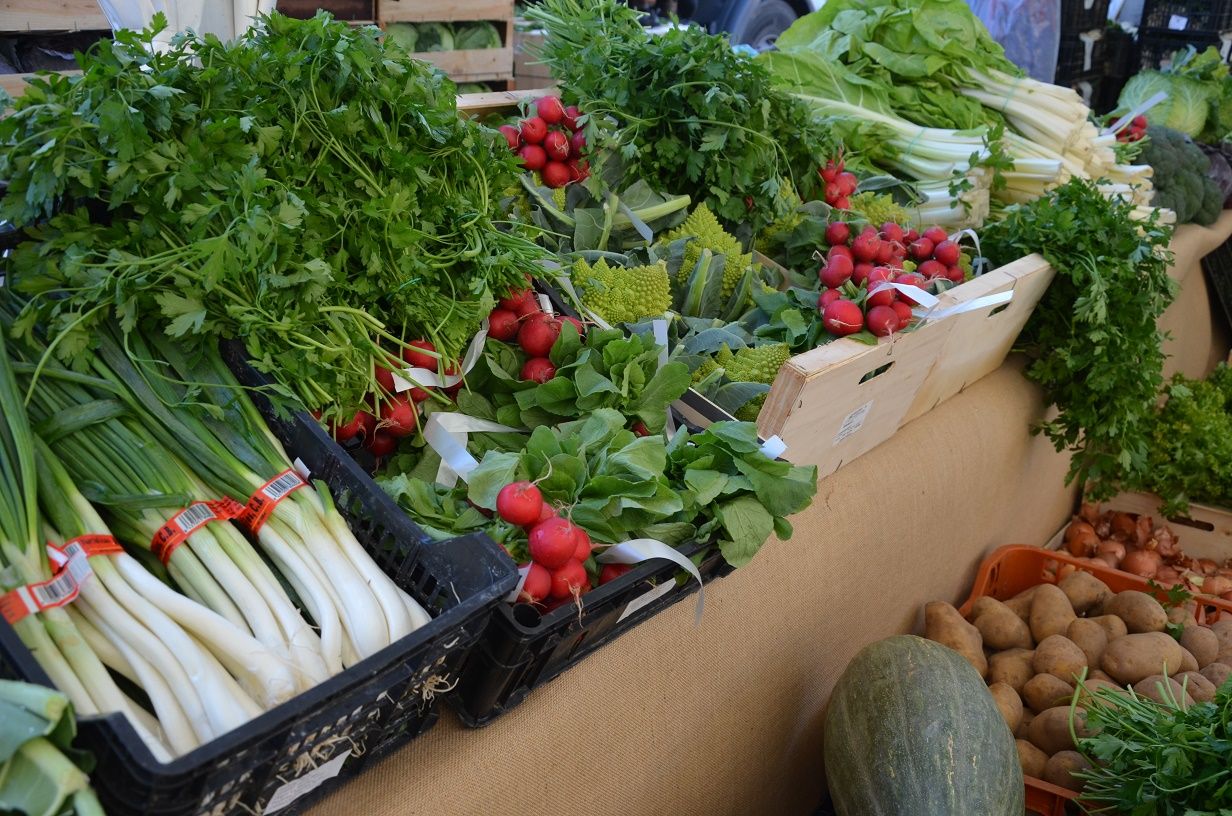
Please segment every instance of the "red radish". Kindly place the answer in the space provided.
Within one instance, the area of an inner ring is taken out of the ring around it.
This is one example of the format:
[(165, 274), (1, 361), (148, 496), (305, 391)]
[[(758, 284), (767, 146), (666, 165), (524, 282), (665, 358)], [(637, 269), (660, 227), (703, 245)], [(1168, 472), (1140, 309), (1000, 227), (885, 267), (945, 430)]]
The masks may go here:
[(589, 176), (588, 162), (584, 159), (576, 159), (576, 164), (579, 175), (579, 180), (586, 180)]
[(563, 323), (566, 322), (572, 324), (580, 338), (585, 335), (585, 328), (581, 321), (578, 318), (570, 316), (562, 316), (559, 318)]
[(515, 309), (515, 314), (524, 322), (543, 315), (538, 299), (532, 296), (518, 304)]
[(579, 168), (578, 162), (576, 158), (571, 158), (564, 163), (569, 172), (570, 182), (575, 182), (583, 180), (584, 176)]
[(892, 222), (886, 222), (881, 226), (880, 233), (881, 237), (886, 240), (899, 243), (903, 242), (905, 235), (902, 225)]
[(586, 592), (590, 587), (589, 576), (581, 563), (575, 560), (571, 560), (552, 572), (552, 580), (551, 597), (557, 599), (566, 599)]
[(391, 369), (379, 364), (374, 364), (374, 376), (378, 384), (383, 392), (391, 394), (395, 392), (395, 385)]
[(834, 208), (840, 210), (850, 210), (850, 202), (847, 196), (841, 196), (835, 200), (833, 204)]
[(841, 286), (851, 278), (854, 270), (854, 265), (850, 259), (840, 255), (832, 259), (819, 269), (819, 278), (822, 285), (827, 288), (836, 288)]
[(948, 239), (935, 244), (933, 252), (933, 258), (948, 267), (959, 263), (961, 252), (958, 244)]
[(935, 260), (929, 259), (921, 262), (917, 268), (917, 272), (929, 280), (941, 277), (945, 277), (947, 271), (945, 265)]
[(962, 283), (965, 279), (965, 274), (961, 267), (957, 265), (953, 265), (948, 268), (945, 276), (954, 283)]
[(836, 184), (830, 184), (826, 186), (824, 193), (824, 199), (826, 203), (832, 206), (836, 205), (839, 199), (845, 198)]
[(864, 316), (859, 306), (854, 302), (843, 299), (838, 299), (826, 306), (823, 311), (822, 317), (823, 325), (828, 332), (837, 336), (844, 336), (856, 333), (862, 329), (864, 324)]
[(527, 301), (534, 301), (533, 291), (529, 287), (524, 289), (510, 292), (507, 296), (499, 300), (499, 304), (500, 308), (516, 312), (519, 305)]
[(376, 417), (367, 411), (359, 410), (349, 421), (341, 425), (333, 425), (332, 434), (335, 440), (339, 442), (346, 442), (358, 436), (366, 440), (371, 434), (376, 424)]
[(391, 436), (398, 437), (407, 436), (415, 432), (417, 425), (417, 409), (408, 397), (400, 395), (387, 400), (381, 408), (380, 415), (381, 421), (378, 427)]
[(530, 320), (521, 327), (518, 336), (519, 346), (531, 357), (547, 357), (557, 339), (560, 337), (561, 325), (560, 320), (551, 318), (536, 320)]
[(834, 289), (826, 289), (822, 291), (819, 297), (818, 307), (820, 311), (824, 312), (825, 308), (831, 303), (842, 298), (842, 292), (836, 288)]
[(570, 154), (570, 145), (569, 138), (563, 133), (559, 131), (550, 131), (543, 141), (542, 145), (549, 158), (555, 160), (562, 162), (568, 158)]
[(538, 603), (549, 597), (552, 582), (551, 573), (539, 563), (531, 562), (517, 601), (534, 604)]
[[(898, 275), (893, 279), (895, 283), (913, 286), (923, 289), (926, 285), (926, 281), (921, 275), (913, 273), (904, 273)], [(910, 305), (918, 305), (916, 301), (908, 296), (900, 292), (900, 297), (907, 301)]]
[(922, 236), (929, 239), (934, 246), (948, 239), (948, 233), (942, 228), (938, 226), (931, 226), (922, 233)]
[(518, 129), (510, 125), (500, 125), (499, 130), (504, 136), (510, 149), (515, 151), (521, 146), (521, 135)]
[(379, 458), (391, 454), (397, 447), (397, 440), (390, 434), (383, 430), (378, 429), (372, 435), (365, 447), (372, 455)]
[(557, 569), (571, 560), (576, 549), (576, 526), (566, 519), (557, 517), (546, 520), (535, 525), (528, 533), (528, 548), (532, 559), (550, 570)]
[(850, 225), (845, 222), (835, 221), (827, 225), (825, 232), (825, 239), (830, 246), (845, 245), (848, 243), (851, 233)]
[(502, 308), (497, 308), (489, 316), (489, 322), (488, 333), (491, 338), (505, 342), (513, 340), (517, 335), (519, 328), (518, 316), (514, 311)]
[(536, 144), (529, 144), (524, 146), (518, 151), (518, 155), (521, 157), (523, 166), (527, 171), (538, 171), (542, 169), (547, 161), (547, 155), (543, 148)]
[(534, 357), (526, 361), (521, 370), (520, 375), (523, 380), (544, 383), (554, 378), (556, 373), (556, 369), (549, 359), (542, 357)]
[(603, 565), (599, 577), (599, 584), (603, 585), (627, 573), (632, 570), (633, 566), (628, 564), (609, 563)]
[(425, 389), (418, 387), (412, 387), (407, 393), (409, 398), (413, 403), (418, 404), (424, 402), (429, 398), (431, 389)]
[(875, 262), (884, 266), (889, 264), (896, 259), (894, 246), (890, 241), (882, 239), (875, 259)]
[(544, 502), (541, 508), (540, 514), (536, 521), (530, 525), (526, 526), (532, 527), (551, 518), (557, 518), (557, 511), (548, 503)]
[(839, 188), (843, 196), (849, 196), (855, 193), (858, 187), (858, 179), (853, 173), (847, 172), (841, 172), (835, 179), (834, 185)]
[(520, 125), (520, 132), (523, 140), (529, 145), (538, 145), (543, 141), (547, 134), (547, 123), (540, 117), (536, 116), (523, 120)]
[(402, 358), (409, 366), (427, 369), (434, 372), (438, 370), (439, 359), (435, 354), (436, 350), (434, 345), (426, 340), (412, 340), (402, 352)]
[(851, 248), (845, 245), (839, 244), (830, 247), (827, 252), (827, 260), (831, 260), (838, 256), (844, 256), (854, 261), (855, 259)]
[(584, 131), (578, 131), (573, 133), (569, 140), (569, 155), (575, 158), (580, 157), (583, 150), (586, 146), (586, 140)]
[(578, 120), (582, 115), (577, 106), (572, 105), (565, 108), (563, 117), (561, 123), (571, 131), (576, 131), (578, 128)]
[(1139, 115), (1134, 117), (1131, 121), (1131, 126), (1136, 129), (1145, 130), (1148, 124), (1147, 118), (1143, 115)]
[(535, 101), (535, 105), (539, 118), (549, 125), (560, 123), (564, 117), (565, 111), (559, 97), (553, 96), (544, 96)]
[(851, 280), (857, 287), (867, 282), (869, 276), (875, 268), (873, 264), (865, 262), (855, 264)]
[(900, 328), (898, 315), (892, 307), (879, 305), (869, 309), (866, 320), (870, 332), (879, 337), (885, 337), (895, 332)]
[(576, 549), (574, 555), (574, 559), (580, 562), (584, 562), (590, 557), (592, 549), (592, 542), (587, 532), (579, 526), (576, 529), (575, 537), (576, 541)]
[(496, 510), (503, 520), (518, 526), (522, 526), (538, 521), (543, 503), (542, 494), (536, 485), (528, 481), (518, 481), (504, 486), (498, 493), (496, 500)]
[(563, 187), (571, 181), (572, 175), (566, 165), (559, 161), (547, 161), (541, 172), (544, 184), (549, 187), (554, 188), (558, 188)]
[(841, 169), (832, 162), (828, 162), (824, 167), (819, 169), (819, 175), (827, 185), (833, 185), (836, 181)]
[(867, 288), (870, 293), (866, 301), (866, 307), (870, 308), (878, 306), (888, 306), (897, 300), (897, 291), (892, 288), (883, 289), (879, 291), (875, 291), (879, 285), (893, 281), (894, 275), (891, 270), (884, 268), (876, 268), (869, 276), (867, 283)]
[(931, 258), (934, 247), (933, 241), (925, 237), (921, 237), (912, 242), (908, 248), (910, 256), (917, 261), (923, 261)]
[(651, 435), (649, 430), (643, 421), (639, 420), (632, 424), (630, 429), (637, 437), (646, 437)]
[(896, 313), (899, 319), (899, 329), (905, 328), (909, 325), (913, 318), (911, 309), (907, 302), (900, 300), (894, 302), (891, 306)]
[(871, 228), (862, 233), (853, 240), (851, 249), (853, 255), (856, 260), (868, 262), (875, 262), (883, 242)]

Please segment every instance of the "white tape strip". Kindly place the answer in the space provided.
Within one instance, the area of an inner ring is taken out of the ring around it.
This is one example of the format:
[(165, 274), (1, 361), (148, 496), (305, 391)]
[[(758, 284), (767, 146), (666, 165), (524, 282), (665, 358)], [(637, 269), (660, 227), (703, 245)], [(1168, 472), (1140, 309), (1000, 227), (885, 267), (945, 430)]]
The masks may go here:
[(1010, 302), (1013, 297), (1013, 289), (977, 298), (971, 301), (943, 309), (931, 311), (923, 310), (913, 310), (914, 315), (924, 320), (935, 320), (979, 309), (990, 306), (994, 306)]
[[(659, 368), (665, 367), (669, 360), (668, 345), (668, 325), (666, 319), (654, 319), (651, 324), (653, 339), (659, 347)], [(670, 405), (666, 410), (666, 433), (669, 438), (675, 434), (676, 428)]]
[(684, 555), (664, 543), (654, 539), (642, 538), (625, 541), (612, 546), (595, 558), (600, 563), (634, 564), (653, 559), (660, 558), (672, 561), (688, 572), (699, 584), (698, 599), (695, 612), (695, 625), (700, 623), (704, 608), (704, 587), (700, 573), (695, 565)]
[[(424, 368), (413, 367), (393, 372), (395, 390), (400, 393), (415, 387), (449, 388), (463, 380), (463, 376), (470, 372), (482, 354), (488, 331), (488, 319), (484, 318), (480, 330), (472, 340), (463, 359), (460, 374), (440, 374)], [(439, 363), (444, 364), (443, 360)]]
[(650, 227), (641, 219), (621, 200), (618, 209), (629, 219), (631, 224), (634, 228), (645, 241), (649, 243), (653, 240), (654, 234)]
[[(961, 245), (963, 239), (969, 237), (974, 246), (977, 258), (982, 258), (982, 251), (978, 234), (973, 228), (965, 228), (956, 232), (950, 236), (950, 240)], [(975, 274), (980, 274), (980, 270), (975, 270)]]
[(531, 565), (530, 563), (519, 568), (519, 579), (515, 587), (504, 599), (506, 603), (515, 603), (517, 600), (525, 584)]
[(926, 309), (935, 308), (940, 302), (937, 297), (918, 286), (889, 282), (883, 282), (878, 284), (870, 291), (870, 295), (888, 289), (893, 289), (917, 302), (922, 307)]
[(772, 460), (777, 459), (783, 455), (787, 449), (787, 445), (778, 435), (774, 435), (765, 440), (759, 451), (763, 455)]
[(311, 472), (307, 465), (298, 457), (296, 457), (293, 463), (294, 470), (305, 480), (310, 480)]
[(1101, 135), (1113, 134), (1117, 133), (1129, 124), (1136, 116), (1144, 114), (1156, 105), (1164, 101), (1169, 96), (1166, 92), (1160, 91), (1139, 105), (1123, 116), (1111, 125), (1103, 130)]
[(524, 433), (524, 430), (458, 413), (438, 412), (430, 415), (423, 426), (423, 437), (428, 444), (442, 459), (437, 476), (437, 483), (445, 487), (454, 487), (459, 477), (466, 482), (468, 476), (480, 463), (465, 449), (470, 432), (507, 432)]
[(554, 316), (555, 312), (551, 304), (550, 298), (545, 294), (537, 293), (537, 297), (541, 311), (550, 316)]

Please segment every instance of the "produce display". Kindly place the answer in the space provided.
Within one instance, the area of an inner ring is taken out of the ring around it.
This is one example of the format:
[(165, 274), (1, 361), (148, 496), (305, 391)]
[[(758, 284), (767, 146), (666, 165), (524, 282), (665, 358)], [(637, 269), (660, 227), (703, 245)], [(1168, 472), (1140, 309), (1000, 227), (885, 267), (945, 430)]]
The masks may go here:
[(433, 22), (413, 23), (397, 22), (386, 25), (386, 36), (407, 53), (417, 53), (500, 48), (502, 44), (500, 33), (493, 23), (484, 21), (452, 23)]
[(0, 679), (0, 804), (6, 811), (38, 815), (103, 816), (104, 812), (89, 784), (87, 773), (91, 768), (88, 758), (73, 750), (72, 742), (77, 731), (73, 709), (65, 695), (42, 686)]

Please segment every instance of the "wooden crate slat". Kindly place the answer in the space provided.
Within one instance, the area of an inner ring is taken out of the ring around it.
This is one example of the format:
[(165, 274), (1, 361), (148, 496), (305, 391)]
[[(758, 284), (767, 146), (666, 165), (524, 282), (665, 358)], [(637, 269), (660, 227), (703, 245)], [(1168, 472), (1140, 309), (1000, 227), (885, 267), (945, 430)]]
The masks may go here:
[(464, 0), (447, 4), (441, 3), (436, 0), (378, 0), (378, 18), (382, 23), (397, 22), (444, 22), (488, 20), (492, 21), (512, 19), (514, 11), (514, 3), (510, 0)]
[(424, 52), (412, 54), (413, 58), (434, 64), (455, 81), (481, 81), (487, 79), (504, 79), (512, 77), (512, 49), (507, 47), (496, 49), (477, 49), (456, 51)]
[(319, 9), (330, 12), (336, 19), (356, 23), (376, 20), (375, 0), (279, 0), (277, 10), (287, 16), (303, 19), (312, 18)]
[(11, 32), (97, 30), (110, 30), (110, 25), (97, 0), (0, 0), (0, 31)]
[(548, 93), (550, 89), (534, 89), (468, 94), (462, 94), (457, 97), (458, 111), (477, 116), (491, 113), (511, 111), (517, 110), (522, 101), (530, 101)]
[[(1197, 558), (1208, 558), (1221, 563), (1232, 557), (1232, 511), (1192, 503), (1186, 516), (1166, 519), (1186, 555)], [(1125, 493), (1101, 504), (1102, 509), (1149, 515), (1158, 521), (1162, 518), (1159, 509), (1161, 502), (1158, 496), (1145, 493)]]

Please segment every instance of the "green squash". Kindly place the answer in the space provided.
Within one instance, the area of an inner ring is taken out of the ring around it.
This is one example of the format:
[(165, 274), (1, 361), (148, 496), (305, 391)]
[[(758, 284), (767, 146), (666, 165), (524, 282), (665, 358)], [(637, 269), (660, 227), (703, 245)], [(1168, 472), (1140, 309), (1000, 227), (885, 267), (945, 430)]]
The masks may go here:
[(867, 646), (853, 658), (833, 691), (824, 726), (824, 759), (828, 785), (837, 816), (1024, 816), (1025, 790), (1015, 740), (977, 671), (957, 653), (937, 643), (914, 636), (894, 636)]

